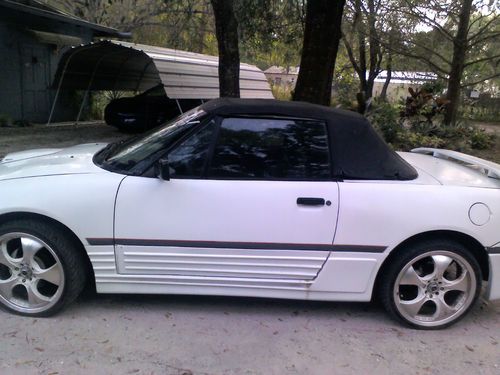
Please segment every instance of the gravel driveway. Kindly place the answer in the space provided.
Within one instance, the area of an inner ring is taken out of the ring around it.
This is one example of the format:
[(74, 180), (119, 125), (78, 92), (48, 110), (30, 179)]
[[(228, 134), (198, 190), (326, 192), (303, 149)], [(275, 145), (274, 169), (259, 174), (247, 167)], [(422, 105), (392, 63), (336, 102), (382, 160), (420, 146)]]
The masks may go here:
[[(54, 318), (36, 319), (16, 316), (0, 311), (0, 374), (176, 374), (466, 374), (500, 374), (500, 304), (493, 305), (480, 302), (464, 320), (449, 329), (438, 331), (418, 331), (405, 328), (389, 319), (381, 308), (374, 304), (352, 303), (333, 303), (216, 297), (96, 295), (89, 293)], [(0, 129), (0, 154), (35, 147), (65, 146), (84, 142), (111, 141), (124, 137), (112, 128), (97, 123), (83, 126), (61, 126), (50, 128)]]

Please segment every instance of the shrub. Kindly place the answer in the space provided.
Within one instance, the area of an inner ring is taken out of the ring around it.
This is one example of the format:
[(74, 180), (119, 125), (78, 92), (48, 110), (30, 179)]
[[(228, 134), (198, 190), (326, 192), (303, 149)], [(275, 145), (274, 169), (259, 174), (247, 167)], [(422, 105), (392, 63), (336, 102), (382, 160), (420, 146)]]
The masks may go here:
[(33, 124), (26, 120), (15, 120), (13, 123), (14, 126), (17, 127), (31, 127), (32, 125)]
[(391, 144), (397, 141), (404, 130), (399, 120), (399, 112), (396, 107), (386, 103), (382, 103), (376, 107), (373, 107), (372, 111), (367, 115), (369, 119), (374, 126), (379, 132), (386, 141)]
[(275, 99), (288, 101), (291, 100), (292, 95), (292, 91), (291, 87), (287, 86), (275, 85), (271, 85), (271, 89), (274, 97)]
[(375, 128), (392, 147), (399, 150), (407, 151), (417, 147), (426, 147), (451, 149), (463, 152), (468, 152), (472, 149), (478, 149), (482, 150), (491, 148), (495, 142), (495, 136), (487, 133), (481, 129), (461, 123), (452, 126), (444, 125), (441, 115), (434, 115), (430, 121), (428, 117), (417, 114), (413, 116), (399, 117), (400, 107), (391, 105), (386, 103), (379, 103), (367, 116), (370, 120)]
[(8, 115), (4, 114), (0, 114), (0, 127), (6, 127), (10, 125), (11, 121), (10, 117)]
[(495, 142), (495, 138), (494, 135), (486, 133), (483, 129), (475, 129), (475, 130), (471, 135), (470, 139), (471, 147), (474, 149), (483, 150), (492, 148)]

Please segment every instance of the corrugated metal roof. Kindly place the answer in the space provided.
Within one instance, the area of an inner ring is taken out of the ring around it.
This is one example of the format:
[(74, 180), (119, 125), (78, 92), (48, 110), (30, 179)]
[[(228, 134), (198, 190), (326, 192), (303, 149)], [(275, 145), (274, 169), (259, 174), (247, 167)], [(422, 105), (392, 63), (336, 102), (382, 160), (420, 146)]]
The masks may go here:
[[(219, 97), (218, 62), (218, 57), (146, 45), (129, 43), (120, 41), (101, 41), (72, 48), (64, 54), (59, 64), (53, 86), (63, 89), (143, 91), (160, 83), (164, 83), (166, 94), (172, 99), (211, 99)], [(240, 94), (242, 98), (273, 98), (269, 84), (263, 72), (255, 66), (242, 63), (240, 67)]]

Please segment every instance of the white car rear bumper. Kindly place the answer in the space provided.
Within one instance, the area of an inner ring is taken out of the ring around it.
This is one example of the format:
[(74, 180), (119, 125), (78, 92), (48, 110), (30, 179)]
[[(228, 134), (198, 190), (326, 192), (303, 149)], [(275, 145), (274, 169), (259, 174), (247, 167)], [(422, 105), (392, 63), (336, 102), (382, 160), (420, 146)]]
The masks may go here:
[(495, 247), (490, 249), (489, 258), (489, 264), (490, 270), (489, 274), (490, 278), (489, 279), (489, 283), (487, 291), (486, 296), (488, 300), (500, 300), (500, 247)]

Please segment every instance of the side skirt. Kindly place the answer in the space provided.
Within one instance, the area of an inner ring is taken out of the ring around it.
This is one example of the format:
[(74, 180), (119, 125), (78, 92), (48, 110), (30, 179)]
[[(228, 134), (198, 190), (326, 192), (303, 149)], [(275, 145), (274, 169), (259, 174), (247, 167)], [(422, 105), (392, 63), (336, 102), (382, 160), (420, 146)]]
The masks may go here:
[(385, 253), (339, 252), (322, 252), (325, 258), (310, 261), (323, 263), (320, 273), (312, 277), (279, 277), (279, 274), (273, 273), (272, 277), (250, 277), (246, 274), (235, 277), (206, 275), (160, 274), (126, 273), (120, 273), (115, 260), (114, 247), (109, 245), (101, 246), (87, 246), (87, 250), (95, 272), (97, 292), (102, 293), (172, 294), (236, 296), (335, 301), (370, 301), (372, 290), (377, 270), (385, 257)]

